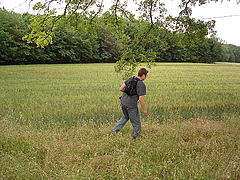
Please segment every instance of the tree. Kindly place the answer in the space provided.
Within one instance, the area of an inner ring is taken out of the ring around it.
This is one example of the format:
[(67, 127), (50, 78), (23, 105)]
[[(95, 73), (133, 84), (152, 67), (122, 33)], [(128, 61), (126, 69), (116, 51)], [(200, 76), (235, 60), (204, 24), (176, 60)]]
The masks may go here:
[(240, 62), (240, 47), (238, 46), (233, 45), (229, 44), (225, 44), (223, 45), (222, 46), (223, 50), (224, 48), (224, 57), (223, 61), (232, 62)]
[[(223, 47), (219, 48), (219, 43), (211, 38), (206, 38), (210, 34), (214, 35), (214, 21), (206, 22), (190, 18), (191, 11), (190, 6), (207, 2), (204, 1), (182, 1), (182, 10), (179, 17), (175, 18), (171, 17), (165, 15), (166, 11), (163, 4), (155, 0), (135, 1), (140, 3), (139, 10), (141, 15), (137, 18), (132, 14), (126, 10), (127, 4), (119, 0), (115, 0), (113, 6), (106, 13), (101, 14), (102, 3), (94, 1), (78, 1), (70, 0), (62, 2), (65, 9), (62, 14), (51, 8), (51, 4), (58, 1), (46, 0), (42, 3), (38, 3), (33, 7), (40, 12), (36, 17), (28, 14), (21, 15), (11, 12), (0, 11), (0, 39), (2, 40), (1, 47), (1, 63), (5, 62), (9, 64), (34, 63), (67, 63), (90, 62), (117, 62), (115, 68), (117, 72), (124, 72), (123, 76), (129, 76), (141, 62), (145, 62), (150, 65), (155, 61), (199, 62), (212, 62), (216, 56), (216, 50), (224, 51)], [(93, 12), (90, 8), (94, 5), (98, 4), (98, 10)], [(28, 34), (23, 39), (29, 41), (29, 45), (20, 39), (24, 34)], [(231, 57), (236, 56), (238, 51), (231, 50)], [(30, 22), (30, 32), (25, 26)], [(34, 42), (40, 47), (45, 48), (35, 48)], [(229, 48), (224, 49), (230, 52)], [(212, 59), (210, 61), (206, 58)]]
[(1, 42), (0, 47), (0, 63), (3, 64), (22, 64), (26, 62), (27, 50), (25, 47), (25, 42), (23, 42), (21, 38), (26, 32), (26, 25), (23, 18), (18, 14), (13, 12), (9, 12), (4, 9), (0, 9), (0, 38)]
[[(28, 32), (26, 25), (34, 16), (27, 14), (22, 15), (4, 10), (0, 10), (0, 16), (1, 21), (0, 23), (1, 55), (1, 64), (18, 64), (63, 63), (78, 63), (101, 62), (117, 62), (115, 67), (116, 71), (127, 72), (125, 75), (129, 76), (140, 62), (147, 61), (151, 65), (153, 61), (184, 62), (203, 62), (212, 63), (216, 61), (230, 61), (237, 62), (239, 55), (239, 49), (228, 45), (221, 45), (218, 39), (208, 38), (209, 30), (212, 24), (193, 19), (186, 17), (178, 18), (178, 21), (168, 21), (155, 23), (153, 27), (149, 21), (142, 19), (136, 19), (132, 14), (128, 13), (128, 18), (118, 16), (118, 27), (114, 23), (115, 19), (108, 10), (102, 16), (95, 17), (94, 21), (90, 23), (88, 18), (84, 15), (80, 15), (76, 18), (71, 19), (70, 23), (62, 21), (58, 23), (66, 23), (56, 28), (53, 38), (53, 43), (43, 48), (37, 48), (34, 43), (27, 43), (21, 40), (22, 35)], [(185, 31), (177, 28), (169, 28), (171, 23), (175, 23), (189, 30)], [(66, 18), (70, 18), (66, 14)]]
[[(125, 71), (131, 74), (137, 66), (138, 61), (144, 60), (150, 65), (156, 57), (156, 52), (151, 48), (149, 48), (148, 42), (139, 37), (140, 34), (146, 38), (151, 35), (150, 31), (154, 31), (154, 25), (160, 22), (163, 23), (163, 18), (166, 11), (162, 2), (158, 0), (132, 0), (139, 5), (138, 9), (141, 14), (140, 19), (151, 23), (140, 30), (142, 31), (133, 38), (127, 36), (121, 32), (122, 24), (122, 17), (127, 17), (131, 22), (132, 16), (127, 10), (128, 4), (126, 1), (118, 0), (114, 0), (110, 9), (109, 10), (110, 27), (107, 32), (115, 34), (115, 37), (119, 38), (118, 40), (122, 46), (126, 51), (121, 54), (120, 61), (117, 62), (115, 70), (120, 72)], [(34, 5), (34, 9), (39, 11), (39, 15), (34, 18), (30, 26), (32, 32), (23, 38), (30, 42), (35, 42), (38, 46), (43, 47), (52, 43), (52, 39), (58, 26), (65, 23), (58, 23), (61, 21), (68, 21), (73, 17), (77, 17), (83, 13), (90, 22), (95, 21), (96, 17), (103, 11), (104, 0), (66, 0), (62, 1), (46, 0), (42, 3), (39, 2)], [(180, 6), (181, 8), (180, 17), (190, 17), (192, 12), (191, 6), (202, 5), (212, 1), (217, 2), (221, 0), (182, 0)], [(60, 15), (56, 9), (52, 9), (51, 5), (56, 2), (62, 5), (64, 9)], [(185, 26), (179, 26), (178, 19), (175, 19), (177, 27), (183, 31), (188, 32), (190, 29)], [(99, 50), (102, 51), (100, 56), (105, 56), (103, 45)], [(184, 24), (191, 28), (191, 25), (186, 23), (191, 23), (191, 21), (186, 21)], [(92, 7), (95, 7), (97, 10), (93, 12)], [(31, 0), (31, 2), (36, 2), (35, 0)], [(133, 44), (141, 45), (139, 47)], [(67, 14), (69, 18), (65, 18)], [(239, 0), (236, 1), (239, 3)]]

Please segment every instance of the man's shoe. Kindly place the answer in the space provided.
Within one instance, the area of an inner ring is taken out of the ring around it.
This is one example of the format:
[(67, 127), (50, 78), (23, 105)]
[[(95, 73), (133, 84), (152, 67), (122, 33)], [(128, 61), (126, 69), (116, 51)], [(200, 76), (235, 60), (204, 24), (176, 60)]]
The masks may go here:
[(136, 134), (132, 134), (133, 141), (134, 140), (141, 138), (140, 137), (140, 135)]
[(120, 130), (112, 130), (113, 135), (114, 134), (117, 134)]

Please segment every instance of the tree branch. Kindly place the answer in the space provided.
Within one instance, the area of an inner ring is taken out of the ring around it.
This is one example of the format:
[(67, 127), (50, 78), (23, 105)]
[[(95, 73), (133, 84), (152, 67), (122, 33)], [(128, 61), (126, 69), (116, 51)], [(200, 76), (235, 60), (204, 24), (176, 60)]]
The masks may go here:
[(150, 3), (150, 9), (149, 13), (151, 24), (154, 25), (152, 12), (153, 10), (153, 0), (151, 0)]
[(90, 23), (92, 23), (93, 19), (95, 19), (96, 16), (101, 12), (103, 5), (103, 0), (102, 0), (97, 13), (95, 13), (95, 15), (90, 19)]
[(115, 6), (114, 10), (115, 18), (116, 25), (118, 25), (118, 20), (117, 13), (117, 9), (119, 1), (120, 0), (116, 0)]

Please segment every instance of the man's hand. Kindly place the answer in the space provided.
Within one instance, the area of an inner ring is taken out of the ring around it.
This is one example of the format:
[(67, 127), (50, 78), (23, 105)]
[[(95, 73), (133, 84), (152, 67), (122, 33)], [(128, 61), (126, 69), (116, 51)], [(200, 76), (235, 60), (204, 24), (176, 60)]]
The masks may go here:
[(124, 92), (125, 88), (126, 88), (126, 84), (124, 83), (120, 86), (119, 90), (122, 92)]
[(148, 115), (148, 112), (144, 102), (144, 96), (139, 96), (139, 102), (142, 108), (144, 115)]
[(149, 114), (147, 110), (143, 111), (144, 115), (148, 115)]

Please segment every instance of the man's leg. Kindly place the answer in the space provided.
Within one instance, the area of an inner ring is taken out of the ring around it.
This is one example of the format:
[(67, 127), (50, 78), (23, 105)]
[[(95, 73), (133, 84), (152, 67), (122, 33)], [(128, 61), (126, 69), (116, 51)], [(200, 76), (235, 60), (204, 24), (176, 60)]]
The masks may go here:
[(121, 130), (127, 122), (129, 120), (129, 116), (127, 107), (123, 105), (121, 105), (122, 110), (123, 114), (123, 116), (120, 120), (117, 125), (113, 127), (112, 131), (115, 132), (117, 132)]
[(134, 109), (129, 109), (129, 118), (131, 122), (133, 129), (132, 133), (132, 137), (135, 139), (140, 136), (141, 128), (140, 114), (138, 108), (132, 108)]

